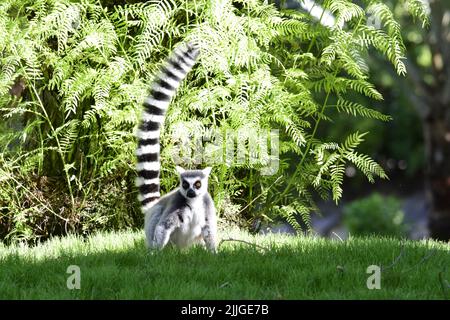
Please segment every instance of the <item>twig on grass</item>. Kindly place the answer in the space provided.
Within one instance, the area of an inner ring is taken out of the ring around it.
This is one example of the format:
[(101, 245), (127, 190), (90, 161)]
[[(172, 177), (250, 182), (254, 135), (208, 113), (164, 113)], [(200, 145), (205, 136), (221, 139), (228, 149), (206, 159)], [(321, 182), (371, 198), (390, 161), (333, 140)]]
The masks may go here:
[(403, 255), (405, 251), (405, 243), (403, 240), (401, 244), (401, 249), (400, 253), (396, 258), (392, 264), (386, 267), (381, 266), (381, 271), (386, 271), (384, 270), (391, 269), (393, 267), (399, 262)]
[(263, 247), (254, 243), (252, 243), (244, 240), (229, 238), (227, 239), (222, 239), (219, 244), (218, 247), (220, 247), (222, 243), (227, 242), (232, 242), (230, 241), (245, 243), (245, 244), (259, 248), (265, 251), (269, 251), (270, 249)]
[(436, 249), (432, 249), (426, 254), (424, 254), (424, 255), (419, 262), (415, 264), (411, 267), (408, 269), (404, 271), (407, 272), (408, 272), (414, 268), (418, 266), (436, 254), (437, 250)]
[[(437, 252), (437, 250), (435, 249), (433, 249), (431, 250), (425, 254), (423, 256), (418, 262), (409, 268), (405, 270), (401, 271), (404, 272), (408, 272), (425, 262), (427, 260), (434, 256)], [(405, 250), (404, 243), (405, 242), (402, 242), (402, 246), (400, 254), (399, 254), (391, 265), (386, 267), (382, 268), (382, 270), (386, 270), (391, 268), (398, 263), (400, 259), (403, 255)]]
[(336, 236), (341, 242), (345, 242), (344, 241), (336, 232), (332, 232), (332, 234)]

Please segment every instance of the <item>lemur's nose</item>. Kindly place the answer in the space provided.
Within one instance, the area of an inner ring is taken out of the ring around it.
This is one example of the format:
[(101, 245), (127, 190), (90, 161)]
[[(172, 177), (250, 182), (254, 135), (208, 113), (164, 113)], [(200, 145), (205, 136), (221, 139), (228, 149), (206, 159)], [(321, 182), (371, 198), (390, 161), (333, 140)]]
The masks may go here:
[(187, 196), (190, 198), (192, 198), (196, 196), (195, 191), (194, 191), (191, 189), (190, 188), (187, 192)]

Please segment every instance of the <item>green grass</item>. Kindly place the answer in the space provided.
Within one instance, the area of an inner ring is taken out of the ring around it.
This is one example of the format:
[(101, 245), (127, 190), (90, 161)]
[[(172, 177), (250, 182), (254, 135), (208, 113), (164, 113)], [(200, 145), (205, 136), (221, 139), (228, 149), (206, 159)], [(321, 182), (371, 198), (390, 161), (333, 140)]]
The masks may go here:
[[(223, 242), (217, 255), (213, 255), (199, 248), (194, 248), (184, 251), (168, 248), (161, 252), (150, 253), (145, 247), (143, 233), (130, 231), (94, 235), (84, 240), (74, 236), (56, 238), (32, 248), (24, 246), (0, 246), (0, 299), (256, 299), (450, 299), (450, 253), (448, 244), (429, 241), (420, 242), (373, 238), (339, 241), (316, 238), (275, 235), (267, 236), (251, 236), (239, 231), (221, 233), (224, 238), (231, 237), (245, 240), (263, 246), (266, 250), (236, 242)], [(367, 278), (371, 275), (366, 273), (368, 265), (382, 265), (381, 290), (369, 290), (366, 286)], [(69, 276), (66, 272), (69, 265), (78, 265), (81, 271), (81, 290), (67, 290), (66, 281)]]

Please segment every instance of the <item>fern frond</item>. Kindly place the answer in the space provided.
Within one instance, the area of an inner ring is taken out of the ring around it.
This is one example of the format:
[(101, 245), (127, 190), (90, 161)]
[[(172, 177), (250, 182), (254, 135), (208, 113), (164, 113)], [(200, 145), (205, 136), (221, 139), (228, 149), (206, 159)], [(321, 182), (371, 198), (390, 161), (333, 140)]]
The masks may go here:
[(169, 19), (176, 12), (173, 1), (165, 0), (163, 1), (153, 1), (147, 2), (145, 6), (139, 6), (139, 16), (143, 21), (144, 24), (142, 33), (136, 37), (134, 54), (136, 58), (136, 63), (140, 64), (144, 64), (146, 60), (150, 57), (152, 52), (160, 43), (166, 31), (166, 27), (170, 25)]
[(303, 231), (300, 225), (296, 219), (296, 214), (298, 213), (295, 207), (291, 205), (284, 205), (280, 207), (279, 207), (277, 211), (281, 217), (285, 218), (288, 223), (294, 228), (298, 235), (299, 234)]
[(92, 89), (92, 85), (95, 78), (97, 74), (96, 70), (92, 68), (86, 68), (78, 72), (71, 78), (63, 82), (62, 89), (66, 92), (63, 102), (62, 106), (65, 113), (65, 117), (68, 118), (72, 114), (76, 114), (79, 103), (84, 97), (86, 93)]
[(340, 97), (338, 100), (336, 107), (339, 112), (343, 111), (354, 116), (358, 115), (369, 118), (376, 119), (383, 121), (391, 121), (392, 117), (388, 115), (383, 114), (377, 110), (371, 109), (355, 102), (348, 101)]
[(344, 155), (346, 159), (350, 160), (352, 162), (356, 165), (358, 169), (362, 171), (368, 179), (372, 184), (374, 181), (373, 175), (376, 175), (384, 179), (388, 179), (386, 174), (382, 167), (367, 155), (363, 155), (356, 152), (349, 152)]
[(342, 163), (332, 165), (330, 173), (331, 177), (331, 182), (333, 199), (336, 203), (341, 199), (343, 191), (342, 187), (343, 179), (344, 179), (345, 167)]
[(364, 141), (363, 138), (367, 133), (367, 132), (360, 134), (359, 132), (355, 132), (355, 133), (349, 135), (346, 139), (343, 144), (341, 144), (339, 149), (341, 150), (341, 153), (345, 153), (343, 152), (349, 153), (353, 152), (356, 147), (359, 146), (360, 143)]
[(331, 167), (342, 157), (339, 153), (334, 153), (328, 157), (324, 163), (323, 160), (324, 156), (321, 154), (319, 154), (317, 161), (320, 166), (319, 172), (313, 181), (313, 185), (314, 187), (318, 187), (322, 181), (322, 177), (324, 174), (329, 172)]
[(78, 133), (79, 121), (75, 119), (73, 119), (69, 121), (64, 125), (58, 128), (54, 133), (60, 136), (59, 142), (60, 140), (60, 149), (65, 153), (69, 151), (73, 146), (73, 142), (78, 138)]
[(422, 21), (422, 28), (427, 28), (430, 24), (430, 15), (429, 17), (430, 10), (428, 2), (421, 0), (401, 0), (401, 1), (406, 7), (408, 11), (412, 16), (412, 17), (417, 18), (421, 21)]
[(334, 15), (335, 13), (336, 19), (334, 28), (342, 28), (345, 22), (347, 22), (353, 19), (363, 18), (365, 13), (361, 7), (349, 1), (345, 0), (334, 0), (328, 2), (329, 8)]
[(383, 100), (383, 98), (380, 92), (376, 90), (375, 86), (367, 81), (361, 79), (353, 80), (355, 79), (337, 78), (336, 80), (343, 83), (346, 87), (363, 94), (366, 96), (376, 100)]

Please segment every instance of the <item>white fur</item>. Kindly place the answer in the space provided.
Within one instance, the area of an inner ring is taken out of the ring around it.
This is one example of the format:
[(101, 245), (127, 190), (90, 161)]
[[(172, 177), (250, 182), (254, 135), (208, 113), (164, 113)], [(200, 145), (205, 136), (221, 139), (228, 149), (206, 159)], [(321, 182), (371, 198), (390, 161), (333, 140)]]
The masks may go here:
[(176, 166), (176, 170), (178, 174), (183, 174), (181, 173), (185, 172), (185, 169), (179, 166)]
[(154, 139), (159, 138), (160, 133), (159, 130), (149, 131), (147, 131), (137, 130), (136, 134), (139, 140), (140, 139)]
[(158, 100), (151, 97), (147, 97), (144, 102), (150, 105), (156, 106), (158, 108), (164, 110), (166, 110), (170, 102), (171, 101)]
[(144, 145), (140, 147), (136, 150), (136, 154), (137, 156), (145, 154), (155, 153), (159, 153), (160, 151), (160, 146), (159, 144), (156, 144), (152, 145)]
[(190, 201), (189, 204), (191, 208), (184, 216), (184, 223), (177, 229), (171, 234), (170, 238), (171, 242), (176, 243), (178, 247), (183, 248), (188, 247), (195, 244), (200, 243), (201, 231), (205, 224), (205, 209), (201, 198), (195, 201)]
[(175, 68), (171, 67), (170, 66), (170, 71), (177, 77), (181, 79), (183, 79), (185, 77), (186, 73), (184, 73)]
[[(161, 79), (162, 79), (175, 89), (179, 87), (180, 83), (172, 78), (164, 75), (165, 74), (161, 75)], [(173, 68), (170, 68), (170, 70), (171, 72)]]
[(141, 201), (142, 201), (148, 198), (153, 197), (160, 197), (160, 192), (150, 192), (152, 193), (148, 193), (143, 195), (138, 195), (138, 200)]
[(141, 162), (137, 163), (136, 168), (138, 171), (141, 170), (148, 170), (155, 171), (160, 170), (160, 163), (159, 161), (155, 161), (153, 162)]
[(139, 178), (136, 178), (136, 186), (138, 187), (142, 185), (151, 184), (159, 184), (159, 178), (147, 179), (141, 177), (137, 177)]
[(155, 200), (150, 202), (141, 207), (141, 210), (145, 215), (147, 221), (147, 217), (149, 210), (150, 212), (150, 209), (154, 208), (155, 204), (156, 203), (160, 200), (158, 199)]
[(156, 115), (148, 113), (144, 111), (142, 114), (142, 119), (144, 122), (148, 122), (150, 121), (154, 122), (161, 123), (164, 121), (164, 115)]
[(153, 87), (154, 90), (157, 91), (161, 92), (169, 96), (170, 97), (172, 97), (173, 96), (175, 92), (173, 90), (165, 88), (157, 84), (156, 83)]

